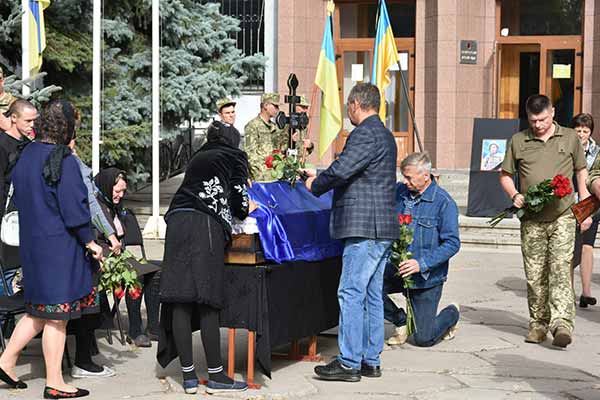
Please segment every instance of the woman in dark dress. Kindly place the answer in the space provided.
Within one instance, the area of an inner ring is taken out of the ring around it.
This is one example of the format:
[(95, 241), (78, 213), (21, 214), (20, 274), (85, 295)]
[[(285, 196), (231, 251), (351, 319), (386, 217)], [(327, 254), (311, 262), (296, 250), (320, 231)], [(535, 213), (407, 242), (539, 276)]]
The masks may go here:
[(181, 186), (176, 193), (165, 216), (167, 227), (164, 259), (161, 273), (160, 286), (161, 311), (159, 347), (157, 357), (159, 364), (165, 367), (175, 358), (179, 357), (183, 375), (183, 385), (186, 393), (197, 393), (198, 380), (194, 367), (192, 348), (192, 332), (200, 329), (208, 367), (209, 378), (207, 386), (207, 393), (246, 390), (247, 383), (234, 381), (223, 372), (220, 344), (219, 309), (224, 305), (224, 250), (230, 239), (232, 216), (243, 219), (257, 206), (247, 198), (246, 185), (248, 177), (248, 166), (247, 155), (238, 148), (240, 137), (229, 132), (220, 130), (218, 125), (214, 124), (208, 128), (207, 142), (191, 159)]
[(90, 224), (90, 212), (87, 197), (87, 191), (77, 163), (68, 146), (75, 133), (75, 113), (71, 104), (63, 100), (50, 102), (44, 109), (35, 129), (41, 141), (29, 144), (23, 151), (13, 173), (14, 201), (19, 210), (20, 242), (20, 252), (22, 263), (26, 314), (19, 321), (4, 352), (0, 357), (0, 379), (12, 387), (25, 388), (25, 384), (14, 375), (14, 368), (21, 350), (36, 336), (43, 331), (42, 344), (46, 368), (46, 385), (43, 398), (70, 398), (86, 396), (90, 392), (65, 384), (61, 370), (61, 364), (65, 343), (67, 322), (72, 319), (78, 319), (84, 314), (98, 311), (98, 294), (92, 284), (92, 270), (91, 261), (86, 249), (97, 259), (102, 259), (101, 248), (94, 242)]
[[(142, 300), (141, 296), (135, 299), (127, 294), (126, 301), (129, 322), (128, 341), (133, 343), (138, 347), (151, 347), (151, 339), (158, 340), (158, 324), (160, 303), (159, 298), (159, 267), (150, 263), (140, 264), (132, 260), (133, 266), (138, 274), (138, 278), (142, 284), (142, 288), (147, 314), (147, 335), (142, 328), (141, 305)], [(112, 226), (117, 238), (121, 241), (125, 235), (126, 231), (125, 217), (127, 212), (122, 205), (122, 201), (127, 189), (127, 178), (125, 172), (117, 168), (112, 167), (103, 170), (95, 176), (94, 181), (98, 191), (96, 196), (103, 212)], [(100, 240), (110, 245), (108, 239), (101, 233)]]

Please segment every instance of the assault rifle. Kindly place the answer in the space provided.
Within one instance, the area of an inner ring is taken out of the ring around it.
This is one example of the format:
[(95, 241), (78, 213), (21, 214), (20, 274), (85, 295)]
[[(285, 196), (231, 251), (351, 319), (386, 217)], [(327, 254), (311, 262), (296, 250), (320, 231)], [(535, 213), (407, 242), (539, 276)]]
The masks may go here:
[(578, 223), (581, 224), (584, 220), (593, 215), (600, 209), (600, 200), (593, 194), (570, 207)]

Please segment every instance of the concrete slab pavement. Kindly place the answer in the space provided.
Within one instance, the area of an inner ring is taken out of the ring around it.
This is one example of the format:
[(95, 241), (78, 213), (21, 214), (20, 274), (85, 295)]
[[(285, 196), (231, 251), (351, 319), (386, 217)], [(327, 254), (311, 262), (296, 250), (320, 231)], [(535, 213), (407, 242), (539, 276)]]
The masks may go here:
[[(542, 345), (525, 344), (523, 340), (527, 325), (526, 289), (519, 250), (464, 248), (453, 260), (441, 304), (459, 303), (462, 311), (460, 328), (455, 339), (426, 349), (409, 344), (394, 348), (387, 346), (382, 354), (383, 377), (376, 379), (363, 378), (359, 383), (322, 382), (314, 378), (313, 369), (317, 363), (273, 360), (273, 380), (257, 375), (257, 381), (263, 385), (263, 389), (209, 398), (272, 399), (392, 399), (431, 400), (482, 399), (489, 400), (564, 399), (600, 400), (600, 306), (577, 310), (574, 343), (565, 350), (552, 348), (550, 335)], [(73, 384), (92, 390), (92, 399), (166, 399), (195, 398), (183, 393), (178, 362), (174, 361), (165, 371), (157, 366), (155, 360), (156, 345), (150, 349), (138, 349), (120, 345), (117, 341), (110, 346), (99, 332), (100, 353), (98, 360), (117, 369), (118, 375), (114, 378), (75, 380)], [(17, 372), (29, 383), (29, 390), (16, 391), (0, 388), (0, 399), (36, 399), (41, 397), (44, 371), (39, 340), (34, 340), (20, 360)], [(326, 361), (337, 353), (337, 338), (329, 335), (319, 337), (319, 349)], [(245, 332), (238, 331), (236, 359), (239, 379), (245, 367), (245, 350), (247, 345)], [(197, 333), (194, 337), (197, 372), (205, 377), (206, 366), (201, 348), (200, 337)], [(146, 247), (151, 258), (162, 258), (162, 241), (148, 241)], [(600, 296), (600, 274), (595, 273), (592, 291)], [(222, 330), (222, 352), (226, 361), (226, 331)], [(392, 333), (394, 327), (386, 323), (386, 337)], [(198, 397), (207, 397), (201, 385)], [(578, 294), (580, 285), (578, 278), (575, 286)], [(74, 343), (70, 337), (71, 355)]]

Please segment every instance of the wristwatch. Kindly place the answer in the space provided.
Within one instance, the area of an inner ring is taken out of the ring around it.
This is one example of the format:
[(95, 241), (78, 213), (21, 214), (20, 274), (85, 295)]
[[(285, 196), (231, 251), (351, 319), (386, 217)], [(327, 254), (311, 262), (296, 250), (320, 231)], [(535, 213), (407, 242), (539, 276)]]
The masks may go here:
[(517, 192), (512, 196), (511, 200), (514, 202), (516, 197), (516, 196), (520, 194), (521, 193)]

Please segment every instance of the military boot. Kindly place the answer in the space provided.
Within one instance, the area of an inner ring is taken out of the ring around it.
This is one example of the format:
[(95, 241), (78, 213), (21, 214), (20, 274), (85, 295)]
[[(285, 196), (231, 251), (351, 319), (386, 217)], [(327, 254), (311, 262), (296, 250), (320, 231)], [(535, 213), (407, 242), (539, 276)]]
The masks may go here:
[(538, 344), (543, 342), (546, 338), (547, 333), (547, 329), (544, 328), (539, 326), (531, 326), (525, 339), (525, 342)]

